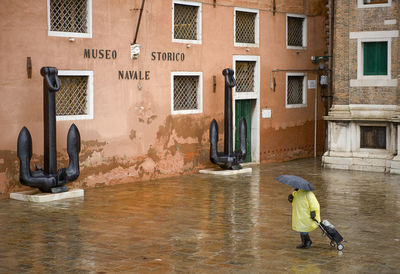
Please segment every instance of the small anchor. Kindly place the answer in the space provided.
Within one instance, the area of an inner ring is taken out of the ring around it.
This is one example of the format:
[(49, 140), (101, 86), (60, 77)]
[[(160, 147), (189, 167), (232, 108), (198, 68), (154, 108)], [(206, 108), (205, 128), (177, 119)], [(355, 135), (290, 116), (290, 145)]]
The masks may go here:
[(24, 185), (37, 188), (46, 193), (56, 193), (68, 191), (68, 187), (63, 185), (69, 182), (76, 180), (79, 175), (80, 134), (78, 129), (75, 124), (72, 124), (68, 131), (67, 140), (67, 150), (69, 158), (69, 163), (68, 167), (57, 170), (56, 132), (55, 95), (55, 94), (61, 87), (57, 69), (53, 67), (43, 67), (40, 71), (44, 78), (43, 83), (43, 94), (44, 134), (44, 171), (38, 164), (33, 172), (30, 169), (30, 161), (32, 157), (32, 138), (28, 129), (24, 125), (19, 134), (17, 144), (17, 154), (20, 161), (20, 182)]
[(210, 158), (211, 162), (218, 165), (223, 169), (237, 170), (242, 168), (240, 164), (246, 158), (247, 124), (244, 117), (241, 118), (239, 122), (239, 148), (237, 151), (233, 151), (233, 132), (232, 109), (232, 89), (236, 84), (233, 76), (235, 72), (231, 69), (225, 68), (222, 73), (225, 77), (225, 96), (224, 119), (224, 152), (218, 152), (218, 125), (215, 119), (213, 119), (210, 125)]

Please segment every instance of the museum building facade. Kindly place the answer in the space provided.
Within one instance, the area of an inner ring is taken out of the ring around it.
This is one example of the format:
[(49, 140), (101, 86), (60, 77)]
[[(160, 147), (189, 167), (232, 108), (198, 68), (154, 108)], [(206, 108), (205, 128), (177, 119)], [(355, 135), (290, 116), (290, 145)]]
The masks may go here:
[(211, 166), (209, 158), (209, 125), (215, 118), (220, 126), (219, 147), (223, 146), (224, 92), (223, 68), (232, 68), (235, 72), (236, 85), (233, 89), (234, 131), (240, 118), (245, 116), (248, 126), (248, 162), (281, 161), (323, 154), (325, 132), (323, 117), (325, 111), (319, 79), (324, 72), (323, 66), (311, 62), (311, 57), (327, 55), (326, 33), (327, 7), (324, 1), (283, 0), (279, 1), (210, 0), (194, 1), (172, 0), (98, 0), (49, 0), (40, 2), (3, 0), (0, 4), (0, 89), (1, 93), (0, 126), (0, 196), (22, 188), (19, 182), (19, 166), (16, 150), (17, 135), (23, 126), (27, 126), (32, 134), (33, 150), (32, 164), (43, 162), (43, 80), (39, 70), (45, 66), (57, 67), (61, 88), (56, 94), (57, 134), (58, 163), (67, 166), (66, 137), (69, 126), (75, 122), (81, 134), (80, 176), (73, 185), (85, 188), (193, 173), (202, 168)]

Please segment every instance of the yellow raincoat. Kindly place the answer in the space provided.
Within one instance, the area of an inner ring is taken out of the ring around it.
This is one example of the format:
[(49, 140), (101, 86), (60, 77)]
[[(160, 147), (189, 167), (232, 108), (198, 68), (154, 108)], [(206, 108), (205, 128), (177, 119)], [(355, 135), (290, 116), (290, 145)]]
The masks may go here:
[(318, 202), (314, 194), (310, 191), (306, 191), (299, 189), (298, 191), (294, 191), (292, 195), (293, 195), (292, 208), (292, 229), (299, 232), (308, 232), (312, 231), (318, 227), (317, 223), (311, 219), (310, 214), (311, 211), (315, 211), (316, 215), (316, 219), (320, 222), (320, 207)]

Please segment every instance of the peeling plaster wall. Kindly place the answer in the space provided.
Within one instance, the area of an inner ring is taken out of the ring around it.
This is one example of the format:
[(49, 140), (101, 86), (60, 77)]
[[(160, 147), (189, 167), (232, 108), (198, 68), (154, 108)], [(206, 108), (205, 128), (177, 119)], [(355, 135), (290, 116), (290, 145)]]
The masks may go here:
[[(18, 181), (19, 164), (16, 155), (16, 144), (18, 133), (23, 126), (27, 126), (32, 135), (33, 149), (32, 168), (35, 163), (43, 164), (42, 78), (39, 72), (42, 66), (54, 66), (61, 70), (91, 70), (94, 76), (94, 118), (90, 120), (57, 121), (57, 134), (58, 168), (65, 167), (68, 163), (66, 148), (66, 138), (69, 126), (74, 123), (79, 127), (82, 140), (80, 159), (81, 174), (77, 181), (68, 185), (72, 187), (94, 187), (196, 172), (198, 169), (211, 166), (209, 159), (209, 125), (212, 119), (216, 118), (220, 127), (220, 146), (222, 151), (223, 141), (224, 80), (221, 73), (224, 68), (231, 67), (233, 55), (245, 55), (260, 56), (260, 108), (271, 108), (273, 114), (272, 119), (260, 119), (260, 161), (279, 161), (312, 155), (313, 117), (313, 92), (308, 90), (308, 107), (300, 110), (287, 110), (284, 106), (284, 82), (282, 74), (277, 75), (277, 88), (275, 92), (270, 91), (269, 77), (271, 69), (293, 68), (314, 69), (315, 65), (310, 62), (310, 55), (323, 55), (325, 48), (323, 36), (324, 9), (321, 1), (276, 0), (276, 14), (272, 15), (272, 1), (250, 0), (218, 0), (215, 9), (211, 0), (197, 1), (202, 3), (202, 44), (172, 43), (171, 32), (171, 13), (172, 1), (160, 0), (146, 1), (137, 41), (142, 46), (139, 59), (130, 59), (130, 47), (136, 27), (141, 0), (93, 0), (92, 11), (93, 38), (77, 38), (71, 43), (67, 37), (50, 37), (47, 32), (47, 1), (40, 2), (2, 0), (0, 4), (0, 95), (0, 197), (7, 197), (8, 193), (25, 188)], [(181, 115), (171, 115), (171, 74), (175, 71), (203, 72), (203, 112), (199, 114)], [(258, 48), (235, 47), (233, 41), (233, 7), (260, 9), (260, 44)], [(307, 14), (308, 34), (308, 48), (299, 52), (286, 49), (285, 40), (286, 17), (285, 12)], [(84, 59), (84, 49), (108, 49), (117, 51), (117, 59)], [(159, 61), (152, 60), (152, 52), (184, 52), (185, 62)], [(120, 70), (150, 71), (150, 80), (122, 80), (117, 77)], [(32, 79), (27, 79), (26, 60), (28, 56), (32, 58)], [(319, 152), (323, 141), (323, 124), (319, 122), (318, 132)], [(213, 93), (213, 78), (215, 74), (217, 91)], [(319, 120), (323, 112), (320, 101)], [(297, 147), (299, 151), (284, 150)]]

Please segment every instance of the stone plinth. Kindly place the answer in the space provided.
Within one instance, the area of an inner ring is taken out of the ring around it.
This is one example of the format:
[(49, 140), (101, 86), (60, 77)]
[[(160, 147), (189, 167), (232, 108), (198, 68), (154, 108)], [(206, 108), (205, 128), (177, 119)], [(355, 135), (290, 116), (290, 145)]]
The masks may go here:
[(199, 173), (205, 174), (218, 175), (233, 175), (246, 173), (250, 173), (252, 172), (252, 168), (244, 168), (237, 170), (224, 170), (218, 167), (214, 168), (206, 169), (202, 170), (199, 170)]
[(79, 197), (83, 197), (84, 195), (84, 190), (82, 189), (72, 189), (66, 192), (58, 193), (52, 194), (54, 193), (43, 193), (39, 191), (41, 190), (35, 189), (34, 190), (30, 190), (26, 191), (11, 193), (9, 198), (22, 201), (35, 202), (45, 202), (56, 201), (66, 199)]

